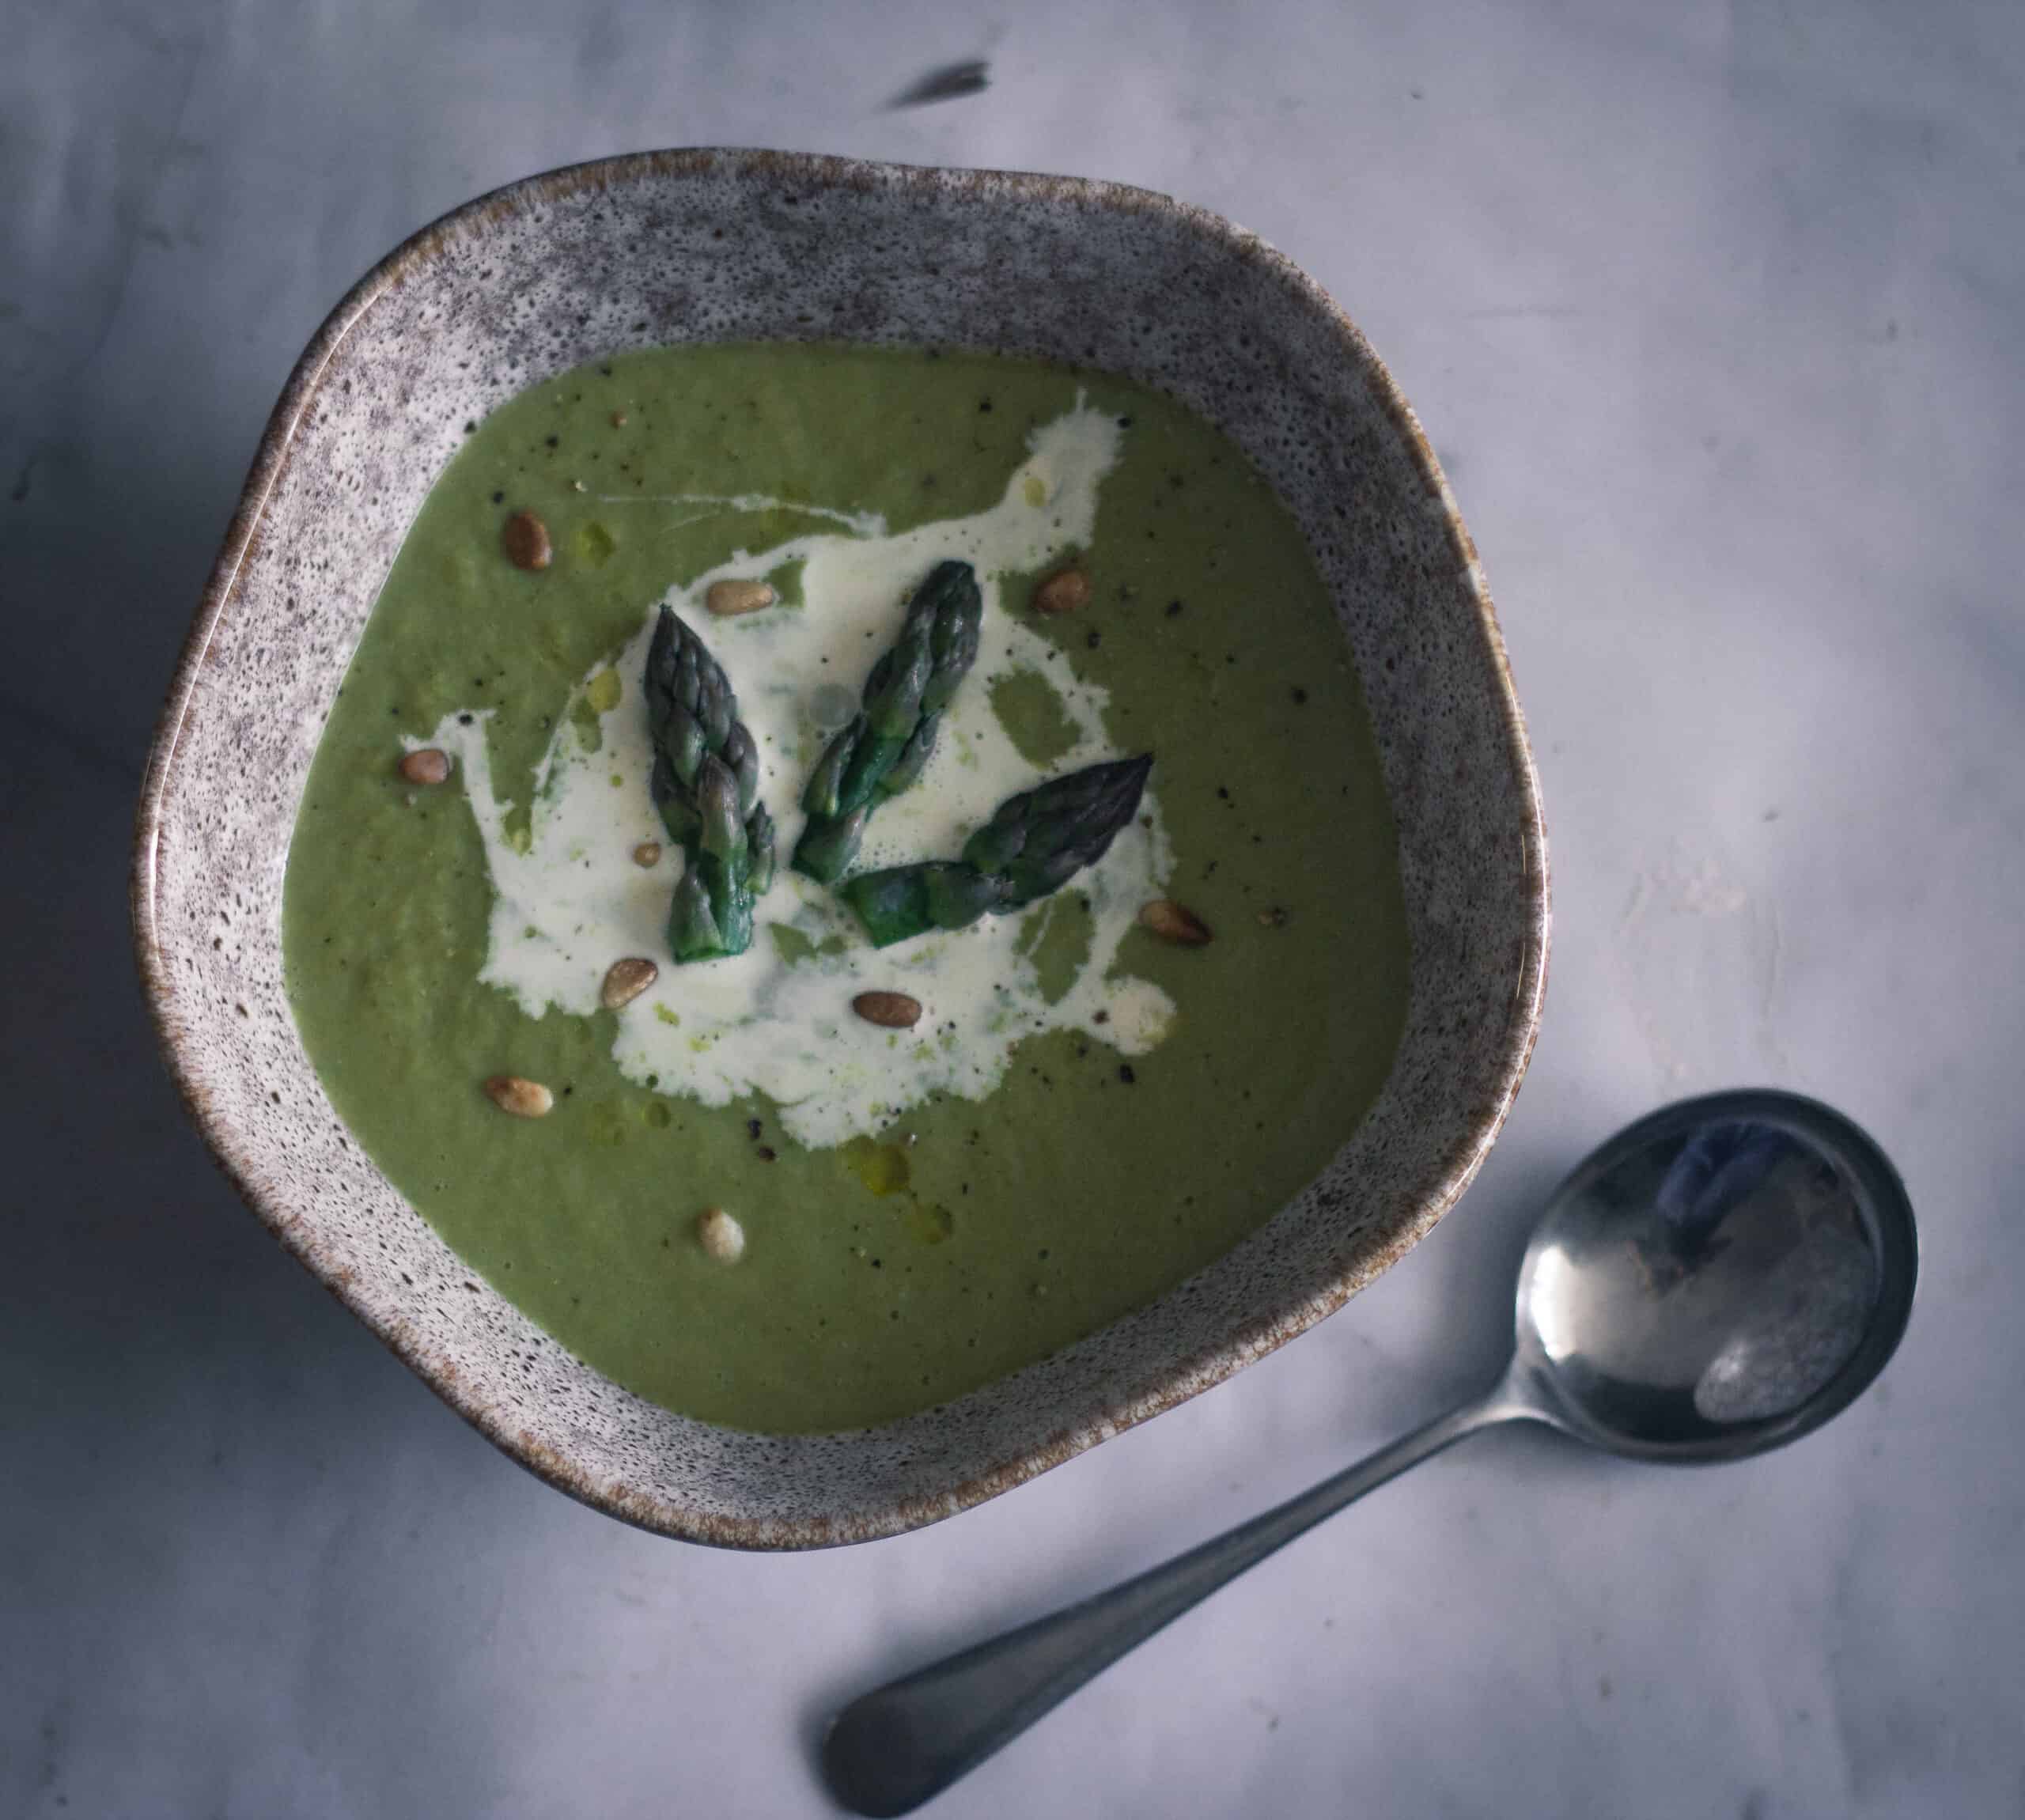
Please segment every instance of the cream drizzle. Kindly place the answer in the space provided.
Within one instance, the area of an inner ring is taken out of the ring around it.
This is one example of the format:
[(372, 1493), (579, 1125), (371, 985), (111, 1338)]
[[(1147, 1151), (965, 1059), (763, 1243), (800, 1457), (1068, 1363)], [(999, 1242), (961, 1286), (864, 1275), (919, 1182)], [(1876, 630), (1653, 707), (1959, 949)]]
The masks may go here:
[[(640, 687), (653, 615), (615, 656), (580, 680), (537, 770), (530, 815), (518, 829), (492, 786), (485, 710), (449, 714), (427, 741), (453, 754), (485, 849), (494, 895), (483, 981), (511, 993), (528, 1016), (596, 1014), (600, 982), (612, 960), (643, 955), (660, 967), (656, 984), (618, 1013), (613, 1058), (630, 1079), (716, 1107), (760, 1093), (776, 1102), (787, 1134), (813, 1147), (872, 1132), (937, 1092), (981, 1100), (1001, 1083), (1018, 1041), (1046, 1030), (1078, 1030), (1129, 1056), (1144, 1053), (1168, 1034), (1175, 1008), (1159, 986), (1115, 971), (1119, 946), (1144, 902), (1162, 895), (1174, 861), (1153, 788), (1103, 859), (1073, 882), (1091, 904), (1091, 947), (1065, 994), (1049, 1003), (1031, 953), (1030, 912), (875, 951), (833, 894), (789, 870), (786, 862), (804, 820), (798, 797), (811, 761), (898, 626), (904, 600), (935, 562), (958, 557), (976, 566), (985, 599), (978, 660), (948, 709), (941, 744), (920, 782), (875, 815), (861, 863), (870, 866), (952, 854), (1003, 799), (1040, 781), (991, 711), (993, 682), (1028, 670), (1050, 683), (1077, 737), (1047, 775), (1125, 755), (1104, 730), (1107, 691), (1074, 675), (1065, 658), (1003, 600), (999, 576), (1038, 568), (1092, 537), (1100, 485), (1118, 457), (1118, 426), (1078, 396), (1074, 409), (1035, 431), (999, 503), (981, 513), (890, 534), (876, 518), (756, 496), (683, 496), (656, 503), (722, 511), (794, 510), (845, 524), (736, 558), (667, 595), (727, 668), (762, 757), (763, 796), (778, 822), (780, 872), (758, 909), (752, 948), (736, 959), (677, 967), (667, 950), (664, 925), (680, 852), (643, 871), (630, 857), (636, 843), (666, 840), (648, 794), (651, 753)], [(702, 606), (713, 580), (759, 575), (798, 559), (805, 605), (717, 621)], [(906, 992), (925, 1007), (916, 1029), (896, 1033), (857, 1019), (850, 1000), (873, 988)], [(600, 744), (589, 751), (575, 725), (607, 668), (616, 672), (619, 699), (598, 717)], [(801, 959), (785, 958), (774, 925), (801, 938)]]

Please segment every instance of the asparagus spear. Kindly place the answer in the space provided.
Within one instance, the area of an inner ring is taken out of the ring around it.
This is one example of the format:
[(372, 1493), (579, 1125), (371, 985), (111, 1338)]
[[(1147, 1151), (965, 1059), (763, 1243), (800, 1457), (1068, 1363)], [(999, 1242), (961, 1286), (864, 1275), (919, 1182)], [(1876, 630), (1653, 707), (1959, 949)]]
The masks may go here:
[(959, 929), (989, 914), (1020, 908), (1050, 894), (1099, 857), (1136, 812), (1153, 761), (1150, 755), (1092, 766), (1009, 799), (967, 842), (960, 860), (912, 865), (857, 875), (838, 887), (876, 946), (883, 948), (933, 929)]
[(674, 895), (668, 925), (669, 945), (677, 962), (740, 954), (751, 942), (753, 902), (770, 884), (774, 868), (774, 827), (770, 815), (757, 799), (759, 778), (756, 746), (737, 713), (737, 702), (724, 671), (679, 615), (663, 606), (649, 649), (645, 688), (655, 755), (650, 790), (666, 827), (686, 852), (685, 869)]
[(982, 596), (971, 566), (952, 559), (938, 564), (915, 592), (897, 642), (876, 664), (863, 688), (861, 711), (833, 739), (811, 776), (803, 801), (809, 819), (793, 856), (794, 868), (824, 884), (835, 883), (857, 855), (866, 820), (879, 801), (907, 788), (918, 778), (935, 744), (943, 711), (977, 655)]

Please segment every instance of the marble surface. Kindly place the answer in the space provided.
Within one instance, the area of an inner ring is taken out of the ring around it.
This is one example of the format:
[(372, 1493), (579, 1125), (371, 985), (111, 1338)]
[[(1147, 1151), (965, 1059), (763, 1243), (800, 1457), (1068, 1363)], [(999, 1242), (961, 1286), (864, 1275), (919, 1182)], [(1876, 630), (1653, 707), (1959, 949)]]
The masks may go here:
[[(1755, 1464), (1671, 1473), (1594, 1459), (1544, 1436), (1492, 1436), (1433, 1463), (1304, 1540), (1118, 1667), (933, 1810), (957, 1814), (2016, 1815), (2025, 1799), (2025, 1223), (2016, 1210), (2025, 1003), (2014, 971), (2025, 843), (2025, 636), (2017, 524), (2025, 487), (2025, 15), (2013, 6), (1259, 4), (1148, 9), (930, 4), (303, 6), (30, 0), (11, 10), (0, 87), (0, 588), (13, 660), (0, 675), (0, 914), (9, 963), (0, 1046), (7, 1168), (0, 1239), (0, 1814), (125, 1816), (822, 1814), (811, 1749), (826, 1712), (866, 1683), (1103, 1584), (1256, 1508), (1473, 1388), (1492, 1371), (1530, 1206), (1592, 1141), (1660, 1098), (1760, 1080), (1816, 1092), (1869, 1125), (1902, 1166), (1924, 1220), (1923, 1299), (1886, 1379), (1830, 1429)], [(1151, 184), (1232, 214), (1304, 263), (1364, 326), (1421, 413), (1484, 553), (1538, 747), (1554, 845), (1558, 938), (1544, 1035), (1513, 1119), (1475, 1190), (1414, 1256), (1335, 1319), (1222, 1388), (982, 1510), (914, 1536), (826, 1556), (742, 1558), (653, 1540), (569, 1504), (473, 1436), (281, 1254), (212, 1172), (155, 1064), (126, 954), (125, 841), (155, 707), (266, 411), (302, 342), (354, 276), (411, 228), (475, 191), (539, 167), (646, 145), (719, 142), (1079, 172)], [(988, 57), (985, 93), (911, 109), (886, 104), (931, 65)]]

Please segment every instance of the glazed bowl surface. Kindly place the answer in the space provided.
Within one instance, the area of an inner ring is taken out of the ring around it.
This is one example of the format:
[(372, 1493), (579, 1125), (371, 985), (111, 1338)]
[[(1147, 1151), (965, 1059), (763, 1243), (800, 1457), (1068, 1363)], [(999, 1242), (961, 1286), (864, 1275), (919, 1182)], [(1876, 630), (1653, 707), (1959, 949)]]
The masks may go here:
[[(1549, 919), (1543, 825), (1521, 717), (1476, 554), (1415, 419), (1363, 338), (1319, 287), (1281, 255), (1221, 218), (1149, 192), (1078, 179), (907, 168), (785, 153), (702, 150), (630, 155), (524, 180), (458, 209), (389, 254), (336, 308), (305, 351), (274, 413), (184, 653), (151, 755), (138, 819), (132, 889), (138, 965), (167, 1058), (193, 1117), (244, 1198), (298, 1258), (461, 1414), (537, 1474), (597, 1508), (656, 1531), (721, 1546), (787, 1549), (865, 1540), (932, 1522), (996, 1494), (1217, 1382), (1327, 1315), (1400, 1258), (1462, 1194), (1502, 1124), (1531, 1050), (1543, 990)], [(1044, 1360), (933, 1410), (849, 1434), (774, 1437), (708, 1426), (642, 1401), (571, 1356), (467, 1269), (365, 1156), (330, 1106), (297, 1035), (284, 991), (280, 908), (291, 828), (321, 726), (406, 530), (471, 425), (529, 384), (597, 355), (656, 344), (811, 339), (980, 348), (1103, 369), (1162, 388), (1205, 416), (1247, 452), (1294, 514), (1330, 590), (1363, 683), (1395, 819), (1413, 959), (1401, 1047), (1380, 1098), (1319, 1178), (1250, 1238), (1166, 1296)]]

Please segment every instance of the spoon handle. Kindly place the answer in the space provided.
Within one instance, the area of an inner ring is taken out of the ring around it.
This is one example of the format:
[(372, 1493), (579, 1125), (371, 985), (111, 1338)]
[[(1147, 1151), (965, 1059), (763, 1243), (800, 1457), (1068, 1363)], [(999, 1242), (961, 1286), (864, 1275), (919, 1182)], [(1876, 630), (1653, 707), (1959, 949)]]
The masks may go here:
[(1115, 1587), (893, 1682), (852, 1702), (834, 1721), (823, 1745), (823, 1769), (833, 1793), (853, 1812), (874, 1817), (909, 1813), (1007, 1743), (1115, 1661), (1255, 1564), (1365, 1493), (1481, 1428), (1535, 1413), (1501, 1389), (1428, 1424), (1293, 1499)]

